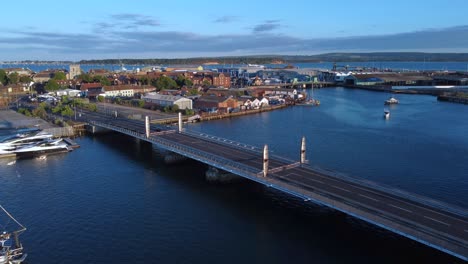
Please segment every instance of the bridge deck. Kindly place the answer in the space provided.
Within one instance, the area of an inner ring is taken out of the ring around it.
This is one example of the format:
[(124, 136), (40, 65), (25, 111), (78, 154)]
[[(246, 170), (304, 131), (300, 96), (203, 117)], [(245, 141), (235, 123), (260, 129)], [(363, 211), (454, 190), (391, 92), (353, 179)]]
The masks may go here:
[(416, 199), (412, 196), (374, 185), (338, 176), (303, 165), (288, 166), (293, 162), (279, 157), (270, 157), (269, 166), (272, 172), (266, 178), (262, 177), (263, 159), (260, 149), (233, 142), (214, 139), (205, 135), (192, 133), (163, 133), (151, 134), (147, 140), (144, 135), (144, 123), (130, 120), (102, 118), (96, 115), (93, 120), (106, 122), (95, 124), (146, 140), (164, 148), (259, 182), (286, 192), (336, 209), (405, 236), (453, 255), (464, 260), (468, 260), (468, 222), (466, 210), (453, 208), (431, 200)]

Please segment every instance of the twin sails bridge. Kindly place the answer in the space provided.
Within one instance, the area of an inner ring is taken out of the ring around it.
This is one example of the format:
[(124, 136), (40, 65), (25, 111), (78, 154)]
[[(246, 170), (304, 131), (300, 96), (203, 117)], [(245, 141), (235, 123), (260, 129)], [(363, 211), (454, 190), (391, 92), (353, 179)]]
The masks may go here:
[(468, 262), (468, 210), (399, 190), (386, 187), (367, 181), (336, 174), (332, 172), (311, 167), (306, 160), (306, 146), (304, 138), (298, 148), (301, 157), (296, 161), (269, 154), (268, 145), (260, 148), (210, 135), (188, 131), (183, 128), (180, 114), (178, 129), (169, 129), (151, 123), (148, 117), (143, 121), (129, 119), (115, 115), (110, 116), (102, 113), (83, 111), (79, 119), (93, 127), (107, 129), (149, 142), (161, 148), (251, 180), (294, 196), (337, 210), (457, 257)]

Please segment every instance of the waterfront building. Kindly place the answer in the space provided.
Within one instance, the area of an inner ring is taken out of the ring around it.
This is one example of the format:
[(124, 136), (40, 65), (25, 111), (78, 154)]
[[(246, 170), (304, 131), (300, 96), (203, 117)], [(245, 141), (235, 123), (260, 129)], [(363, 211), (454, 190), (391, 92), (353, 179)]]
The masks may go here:
[(8, 75), (12, 73), (16, 73), (20, 76), (28, 76), (32, 75), (33, 72), (30, 69), (26, 68), (3, 68), (3, 69), (6, 73)]
[(348, 75), (344, 80), (346, 85), (367, 86), (383, 85), (390, 86), (406, 86), (410, 85), (413, 86), (417, 86), (432, 85), (432, 78), (423, 74), (417, 73), (379, 73), (361, 74)]
[(45, 72), (36, 73), (38, 74), (33, 75), (33, 81), (37, 83), (41, 83), (48, 82), (51, 78), (52, 73), (48, 71), (43, 71)]
[(178, 96), (168, 95), (164, 95), (152, 92), (150, 93), (145, 94), (147, 95), (142, 96), (142, 98), (145, 102), (154, 104), (161, 107), (171, 106), (177, 105), (179, 109), (192, 109), (193, 107), (193, 101), (190, 99), (184, 97)]
[(137, 94), (141, 94), (149, 92), (155, 90), (154, 86), (144, 85), (140, 86), (136, 85), (114, 85), (112, 86), (103, 86), (102, 93), (100, 94), (101, 96), (110, 97), (133, 97)]
[(83, 83), (82, 85), (81, 83), (80, 89), (82, 93), (85, 97), (96, 97), (101, 93), (103, 92), (103, 86), (99, 83)]
[(202, 96), (197, 99), (194, 103), (194, 108), (196, 108), (202, 111), (211, 113), (214, 112), (229, 112), (230, 109), (234, 109), (239, 107), (238, 100), (233, 98), (232, 96), (227, 97), (223, 96), (215, 96), (211, 95), (209, 96)]
[(225, 73), (211, 73), (212, 79), (212, 85), (215, 86), (219, 87), (223, 87), (227, 88), (231, 86), (231, 77), (228, 75), (223, 74)]

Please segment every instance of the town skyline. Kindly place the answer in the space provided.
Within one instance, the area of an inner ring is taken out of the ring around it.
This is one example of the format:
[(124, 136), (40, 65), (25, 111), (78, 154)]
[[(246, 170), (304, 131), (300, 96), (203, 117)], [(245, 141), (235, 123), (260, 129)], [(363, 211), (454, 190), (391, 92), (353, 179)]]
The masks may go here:
[(187, 2), (181, 1), (164, 2), (140, 1), (137, 5), (129, 1), (114, 3), (107, 1), (92, 2), (87, 0), (71, 7), (56, 1), (29, 2), (27, 8), (20, 7), (18, 3), (12, 2), (3, 3), (6, 11), (22, 8), (20, 20), (17, 12), (6, 12), (3, 17), (6, 22), (0, 27), (3, 33), (0, 39), (0, 57), (2, 61), (17, 60), (72, 60), (134, 58), (138, 59), (153, 58), (182, 58), (276, 54), (293, 55), (311, 55), (335, 52), (446, 52), (464, 53), (468, 51), (468, 18), (463, 13), (465, 2), (456, 0), (445, 3), (434, 1), (396, 1), (381, 3), (366, 1), (355, 4), (343, 1), (335, 1), (333, 5), (306, 1), (295, 1), (287, 6), (265, 1), (250, 2), (241, 0), (234, 3), (215, 3), (208, 1)]

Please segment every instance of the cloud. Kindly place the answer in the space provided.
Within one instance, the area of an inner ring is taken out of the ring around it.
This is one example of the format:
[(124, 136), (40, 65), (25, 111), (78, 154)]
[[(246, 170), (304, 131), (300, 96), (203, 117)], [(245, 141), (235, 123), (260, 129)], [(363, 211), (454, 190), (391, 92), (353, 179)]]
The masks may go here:
[(223, 16), (218, 18), (213, 21), (215, 23), (230, 23), (234, 22), (238, 20), (238, 17), (234, 16)]
[(278, 28), (282, 26), (279, 24), (279, 20), (266, 20), (265, 23), (254, 26), (253, 31), (255, 33), (259, 33), (268, 32)]
[(95, 32), (99, 33), (106, 32), (117, 29), (125, 29), (123, 30), (136, 29), (142, 27), (158, 27), (162, 25), (159, 20), (153, 17), (144, 15), (129, 13), (121, 13), (119, 14), (114, 14), (110, 16), (108, 22), (100, 22), (94, 23), (93, 27)]
[[(361, 36), (334, 38), (302, 38), (262, 31), (259, 35), (255, 31), (244, 34), (230, 34), (208, 35), (190, 32), (170, 31), (157, 31), (153, 28), (138, 28), (134, 30), (127, 30), (123, 27), (114, 27), (112, 23), (108, 22), (99, 25), (110, 30), (110, 34), (98, 34), (92, 33), (82, 34), (27, 30), (10, 30), (0, 37), (0, 57), (5, 60), (14, 60), (23, 55), (22, 59), (37, 58), (38, 54), (45, 54), (43, 59), (50, 59), (46, 56), (52, 56), (63, 59), (102, 58), (116, 57), (128, 54), (136, 58), (141, 57), (176, 57), (183, 53), (187, 56), (204, 56), (266, 54), (310, 54), (330, 52), (358, 52), (385, 51), (468, 52), (468, 26), (461, 26), (437, 29), (427, 29), (418, 31), (387, 35)], [(125, 16), (120, 16), (123, 21), (131, 18)], [(131, 21), (136, 21), (133, 16)]]

